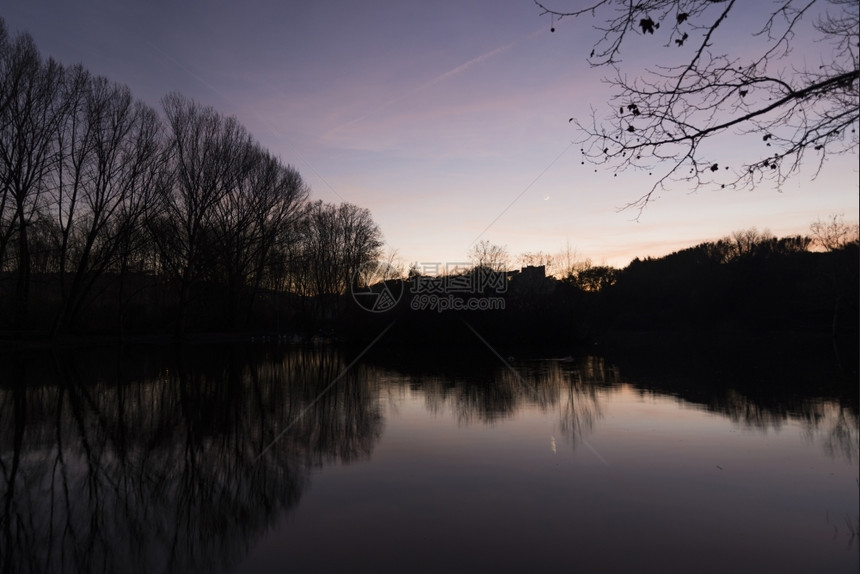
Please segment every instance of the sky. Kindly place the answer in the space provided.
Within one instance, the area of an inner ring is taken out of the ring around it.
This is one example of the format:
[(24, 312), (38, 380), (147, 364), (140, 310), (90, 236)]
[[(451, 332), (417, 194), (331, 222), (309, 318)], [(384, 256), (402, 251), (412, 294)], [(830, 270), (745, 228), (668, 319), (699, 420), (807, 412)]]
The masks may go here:
[[(42, 53), (66, 64), (82, 63), (88, 70), (129, 86), (135, 96), (159, 109), (162, 96), (175, 90), (240, 121), (272, 153), (297, 169), (311, 188), (311, 198), (334, 203), (347, 202), (368, 208), (383, 233), (387, 248), (402, 265), (464, 262), (474, 242), (484, 240), (506, 248), (514, 265), (521, 253), (573, 251), (578, 258), (623, 268), (634, 257), (658, 256), (754, 226), (779, 236), (808, 233), (811, 222), (840, 214), (854, 223), (859, 209), (857, 154), (831, 159), (815, 180), (808, 169), (779, 190), (765, 184), (753, 190), (675, 188), (661, 194), (643, 213), (621, 208), (647, 191), (654, 181), (643, 174), (614, 174), (582, 163), (578, 134), (569, 117), (589, 118), (590, 109), (607, 105), (606, 70), (590, 68), (585, 60), (597, 36), (589, 19), (553, 22), (530, 0), (365, 0), (361, 1), (203, 0), (172, 1), (90, 0), (86, 1), (0, 0), (0, 13), (11, 33), (29, 31)], [(634, 37), (628, 52), (631, 72), (640, 61), (657, 61), (668, 48)], [(737, 154), (750, 139), (726, 142), (726, 154)], [(577, 0), (557, 0), (560, 10), (583, 4)], [(743, 42), (727, 28), (727, 43)]]

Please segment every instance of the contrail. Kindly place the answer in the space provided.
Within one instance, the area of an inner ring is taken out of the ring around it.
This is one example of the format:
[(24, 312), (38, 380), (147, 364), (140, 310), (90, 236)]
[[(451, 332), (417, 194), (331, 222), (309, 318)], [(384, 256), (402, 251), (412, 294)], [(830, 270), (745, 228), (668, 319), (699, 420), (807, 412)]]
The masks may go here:
[(522, 42), (530, 39), (545, 31), (545, 28), (541, 28), (531, 33), (505, 45), (498, 47), (471, 59), (449, 70), (438, 75), (421, 85), (398, 96), (386, 101), (363, 114), (345, 123), (328, 130), (325, 135), (329, 135), (360, 122), (400, 101), (419, 93), (433, 86), (462, 73), (472, 67), (501, 54), (511, 49)]
[(229, 98), (214, 86), (199, 75), (194, 72), (180, 61), (148, 41), (144, 40), (144, 43), (167, 60), (173, 64), (186, 74), (199, 82), (227, 103), (231, 103)]
[(478, 56), (448, 71), (441, 74), (416, 89), (411, 93), (416, 93), (426, 89), (449, 78), (457, 75), (465, 71), (469, 68), (481, 63), (510, 49), (521, 41), (517, 40), (506, 45), (502, 46)]

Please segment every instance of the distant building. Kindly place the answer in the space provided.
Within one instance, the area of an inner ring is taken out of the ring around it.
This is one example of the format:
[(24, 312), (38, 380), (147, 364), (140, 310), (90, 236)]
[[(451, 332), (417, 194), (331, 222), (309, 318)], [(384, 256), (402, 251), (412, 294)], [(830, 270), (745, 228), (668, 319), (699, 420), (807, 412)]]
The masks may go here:
[(519, 276), (520, 280), (537, 281), (541, 281), (546, 278), (546, 274), (545, 265), (535, 266), (529, 265), (521, 269)]
[(536, 266), (529, 265), (517, 270), (511, 270), (507, 272), (508, 281), (515, 280), (521, 282), (526, 282), (530, 283), (535, 282), (539, 282), (547, 278), (544, 265)]
[(509, 278), (512, 289), (512, 296), (514, 300), (533, 300), (526, 306), (535, 304), (538, 299), (549, 295), (556, 289), (556, 281), (554, 277), (548, 277), (546, 274), (546, 269), (545, 265), (535, 266), (529, 265), (521, 268), (519, 271), (514, 271), (509, 274)]

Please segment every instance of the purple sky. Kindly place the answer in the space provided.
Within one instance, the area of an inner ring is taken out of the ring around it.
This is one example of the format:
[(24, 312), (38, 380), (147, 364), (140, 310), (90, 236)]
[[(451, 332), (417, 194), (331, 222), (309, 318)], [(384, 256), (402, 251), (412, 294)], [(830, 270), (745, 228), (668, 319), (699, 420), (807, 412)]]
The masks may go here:
[[(604, 107), (608, 94), (600, 80), (605, 71), (590, 69), (584, 59), (596, 37), (588, 21), (562, 20), (551, 35), (548, 20), (530, 0), (391, 0), (287, 2), (277, 0), (165, 2), (4, 0), (0, 12), (11, 32), (30, 31), (43, 54), (69, 64), (82, 62), (89, 70), (130, 86), (135, 95), (157, 107), (162, 96), (173, 89), (238, 119), (272, 152), (297, 168), (312, 188), (312, 196), (330, 202), (346, 201), (369, 208), (401, 262), (463, 262), (472, 243), (481, 238), (506, 247), (514, 262), (520, 252), (559, 252), (567, 246), (596, 263), (624, 266), (635, 256), (657, 256), (754, 225), (780, 235), (807, 233), (810, 222), (838, 213), (856, 222), (858, 209), (857, 155), (832, 159), (814, 182), (802, 174), (780, 192), (765, 185), (753, 191), (676, 189), (659, 197), (635, 223), (636, 212), (617, 209), (640, 196), (654, 182), (640, 174), (612, 175), (581, 164), (576, 130), (567, 121), (571, 116), (588, 117), (589, 106)], [(630, 56), (654, 61), (667, 50), (659, 42), (633, 38)], [(725, 154), (736, 157), (751, 140), (735, 139)], [(560, 0), (560, 9), (578, 3)]]

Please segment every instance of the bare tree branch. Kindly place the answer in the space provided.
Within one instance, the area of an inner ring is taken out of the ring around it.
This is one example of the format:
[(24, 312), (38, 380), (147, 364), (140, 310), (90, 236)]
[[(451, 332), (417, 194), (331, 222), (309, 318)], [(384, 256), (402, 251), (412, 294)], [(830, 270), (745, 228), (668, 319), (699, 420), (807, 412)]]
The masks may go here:
[[(860, 70), (858, 66), (858, 11), (860, 0), (783, 0), (764, 15), (761, 27), (751, 34), (754, 40), (734, 57), (723, 24), (741, 8), (751, 14), (755, 11), (732, 0), (603, 0), (568, 12), (534, 0), (542, 14), (550, 14), (559, 19), (591, 16), (599, 22), (593, 26), (602, 34), (587, 59), (592, 66), (607, 66), (615, 74), (606, 80), (612, 92), (606, 116), (594, 111), (588, 125), (576, 117), (569, 120), (580, 129), (583, 160), (619, 172), (628, 170), (643, 171), (656, 178), (639, 198), (623, 207), (643, 210), (658, 189), (667, 189), (675, 182), (694, 189), (707, 185), (754, 188), (765, 179), (780, 187), (800, 170), (811, 153), (815, 178), (828, 156), (857, 151), (857, 129), (860, 118)], [(621, 48), (630, 32), (643, 36), (668, 36), (663, 48), (677, 51), (666, 54), (667, 62), (676, 61), (681, 49), (682, 62), (627, 72), (621, 65)], [(719, 161), (713, 143), (725, 136), (739, 137), (755, 158), (731, 167), (729, 158)], [(804, 49), (804, 58), (793, 57), (793, 49), (799, 45)], [(667, 24), (668, 35), (660, 33), (660, 23)]]

